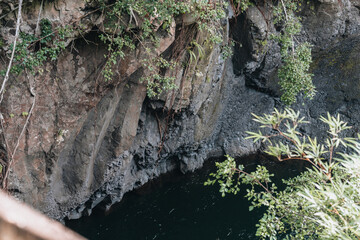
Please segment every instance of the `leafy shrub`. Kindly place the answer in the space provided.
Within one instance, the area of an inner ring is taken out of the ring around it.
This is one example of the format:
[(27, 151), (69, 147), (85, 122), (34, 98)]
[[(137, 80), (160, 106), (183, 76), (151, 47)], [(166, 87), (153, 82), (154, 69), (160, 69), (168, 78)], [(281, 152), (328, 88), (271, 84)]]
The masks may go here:
[[(266, 135), (261, 132), (248, 132), (250, 138), (267, 143), (266, 154), (277, 157), (279, 161), (288, 161), (299, 159), (307, 162), (313, 166), (296, 177), (282, 180), (287, 187), (281, 192), (271, 180), (272, 176), (264, 166), (258, 166), (256, 171), (249, 173), (245, 171), (243, 165), (236, 166), (235, 160), (229, 155), (224, 162), (216, 163), (218, 168), (217, 172), (211, 174), (211, 178), (204, 185), (219, 183), (221, 192), (223, 196), (227, 193), (237, 193), (244, 184), (250, 185), (245, 197), (251, 201), (250, 211), (256, 207), (265, 207), (266, 211), (257, 225), (256, 235), (263, 239), (359, 239), (360, 235), (360, 149), (359, 136), (355, 138), (341, 137), (341, 133), (350, 127), (338, 117), (329, 116), (319, 118), (329, 126), (329, 136), (324, 143), (319, 143), (316, 138), (302, 135), (298, 130), (299, 125), (308, 123), (298, 113), (290, 109), (281, 112), (275, 109), (273, 113), (260, 116), (254, 115), (256, 121), (260, 123), (262, 128), (271, 128), (271, 135)], [(347, 153), (336, 152), (336, 149), (341, 145), (347, 149)], [(333, 157), (337, 153), (338, 158)]]
[(285, 104), (290, 105), (296, 102), (296, 96), (300, 93), (305, 93), (305, 97), (312, 99), (316, 92), (315, 87), (312, 82), (312, 74), (308, 72), (312, 61), (311, 50), (311, 46), (308, 42), (297, 44), (296, 36), (300, 33), (301, 29), (300, 18), (295, 15), (299, 5), (300, 5), (299, 1), (287, 0), (282, 0), (274, 9), (274, 23), (283, 25), (279, 36), (272, 36), (280, 43), (281, 49), (282, 65), (279, 69), (278, 74), (279, 80), (279, 84), (283, 93), (281, 99)]

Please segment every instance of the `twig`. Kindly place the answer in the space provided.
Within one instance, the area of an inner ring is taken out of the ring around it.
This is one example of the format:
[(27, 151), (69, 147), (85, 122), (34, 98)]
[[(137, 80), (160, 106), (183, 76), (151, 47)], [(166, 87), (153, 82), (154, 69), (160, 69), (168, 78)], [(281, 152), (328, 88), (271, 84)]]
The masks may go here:
[(19, 35), (19, 32), (21, 20), (21, 12), (22, 4), (23, 0), (19, 0), (18, 14), (16, 26), (16, 31), (14, 40), (13, 45), (12, 53), (11, 56), (6, 73), (0, 91), (0, 105), (2, 103), (5, 87), (7, 81), (8, 81), (11, 68), (14, 57), (16, 47), (17, 39)]
[(162, 129), (160, 120), (156, 112), (155, 115), (157, 120), (159, 133), (160, 139), (160, 143), (158, 149), (159, 147), (158, 152), (158, 156), (162, 150), (163, 146), (164, 143), (163, 138), (165, 134), (163, 136), (162, 132)]
[[(281, 3), (283, 7), (286, 21), (290, 20), (289, 19), (286, 9), (286, 7), (283, 1), (284, 0), (281, 0)], [(292, 43), (292, 52), (294, 55), (295, 51), (294, 40), (294, 37), (291, 33), (290, 37), (291, 35)]]
[[(35, 83), (30, 79), (26, 71), (26, 75), (29, 81), (29, 90), (31, 94), (34, 98), (34, 100), (31, 106), (29, 113), (27, 117), (24, 125), (17, 140), (16, 144), (11, 154), (11, 158), (5, 172), (5, 174), (3, 182), (3, 189), (6, 189), (7, 187), (7, 179), (12, 165), (14, 161), (14, 157), (19, 146), (20, 142), (21, 139), (25, 132), (27, 125), (29, 124), (30, 118), (34, 109), (36, 100), (36, 96), (33, 84)], [(8, 151), (10, 150), (9, 148)]]
[(286, 20), (288, 20), (288, 17), (285, 4), (284, 4), (283, 0), (281, 0), (281, 4), (282, 4), (285, 16)]
[[(16, 26), (16, 30), (14, 39), (12, 52), (8, 66), (2, 85), (0, 91), (0, 105), (2, 103), (5, 87), (5, 86), (9, 78), (9, 75), (14, 57), (16, 46), (17, 39), (19, 35), (20, 26), (21, 20), (21, 16), (22, 0), (19, 0), (18, 11), (17, 21)], [(6, 145), (9, 160), (8, 158), (9, 163), (6, 170), (3, 180), (2, 185), (3, 189), (5, 189), (7, 185), (6, 183), (6, 179), (9, 173), (9, 167), (11, 163), (13, 158), (13, 154), (11, 152), (10, 147), (8, 143), (5, 135), (5, 131), (3, 121), (3, 117), (1, 114), (1, 125), (5, 143)]]
[(298, 143), (293, 139), (287, 136), (277, 128), (274, 130), (277, 130), (279, 133), (279, 135), (292, 142), (295, 146), (299, 147)]
[(139, 26), (138, 22), (136, 18), (136, 16), (133, 11), (132, 7), (130, 5), (129, 11), (130, 9), (130, 17), (129, 26), (132, 20), (132, 18), (134, 18), (137, 28)]
[(160, 139), (161, 141), (162, 138), (162, 130), (160, 121), (158, 116), (156, 112), (155, 115), (157, 120), (159, 133)]
[[(322, 164), (318, 163), (320, 164), (316, 164), (308, 158), (294, 157), (288, 157), (290, 158), (283, 158), (285, 159), (278, 158), (278, 159), (281, 163), (282, 161), (295, 160), (300, 160), (304, 161), (309, 162), (315, 167), (319, 170), (325, 170), (325, 169)], [(327, 174), (325, 173), (324, 173), (325, 175)]]
[(32, 86), (30, 78), (29, 78), (27, 74), (27, 76), (29, 80), (29, 90), (31, 94), (34, 98), (34, 100), (31, 107), (25, 123), (21, 132), (18, 139), (17, 143), (14, 148), (12, 155), (14, 156), (19, 145), (19, 143), (28, 123), (32, 113), (35, 106), (36, 99), (36, 95), (34, 90), (34, 86)]
[[(291, 157), (287, 158), (283, 158), (285, 159), (278, 158), (279, 161), (296, 160), (294, 159), (306, 161), (309, 162), (319, 170), (325, 170), (325, 167), (319, 162), (315, 164), (315, 163), (308, 158), (300, 157)], [(283, 137), (294, 144), (295, 146), (299, 148), (299, 144), (293, 139), (285, 135), (279, 128), (280, 127), (272, 128), (275, 130), (279, 133), (279, 135)], [(327, 176), (328, 176), (325, 172), (323, 173)], [(301, 155), (304, 156), (306, 155)]]
[[(345, 226), (348, 225), (349, 225), (345, 218), (341, 215), (334, 205), (335, 204), (330, 203), (331, 207), (332, 205), (333, 210), (327, 209), (329, 211), (333, 213), (334, 213), (339, 216), (339, 217), (343, 222)], [(356, 234), (355, 234), (355, 235), (359, 236)]]
[[(7, 167), (5, 173), (3, 180), (3, 189), (6, 189), (7, 187), (7, 182), (9, 171), (10, 173), (11, 165), (12, 165), (14, 161), (14, 157), (18, 148), (21, 139), (24, 134), (25, 131), (28, 124), (34, 108), (35, 107), (36, 99), (36, 95), (34, 89), (33, 83), (34, 83), (29, 77), (27, 73), (26, 74), (29, 81), (29, 90), (34, 99), (28, 115), (24, 124), (21, 132), (18, 138), (15, 146), (10, 156), (9, 162)], [(10, 151), (10, 149), (7, 150)]]
[(242, 173), (249, 176), (260, 186), (268, 193), (270, 194), (273, 199), (277, 200), (272, 194), (272, 192), (266, 187), (255, 177), (253, 175), (246, 172), (237, 168), (235, 168), (231, 169), (239, 173)]
[[(8, 161), (8, 163), (4, 164), (3, 167), (3, 171), (5, 171), (5, 174), (7, 178), (8, 173), (6, 172), (8, 172), (9, 162), (13, 159), (10, 151), (10, 147), (6, 137), (5, 135), (4, 120), (2, 114), (0, 117), (0, 122), (2, 130), (2, 132), (5, 144)], [(3, 177), (2, 178), (2, 182), (1, 184), (2, 190), (6, 190), (7, 186), (7, 182), (5, 176)], [(4, 169), (6, 166), (6, 170)], [(2, 175), (2, 172), (1, 173)]]
[(14, 11), (18, 9), (18, 6), (12, 9), (11, 10), (11, 11), (7, 13), (2, 16), (0, 16), (0, 20), (4, 18), (9, 14)]
[(40, 7), (37, 21), (35, 31), (35, 35), (38, 35), (39, 27), (40, 19), (42, 11), (43, 5), (43, 1), (45, 0), (42, 0), (41, 3)]

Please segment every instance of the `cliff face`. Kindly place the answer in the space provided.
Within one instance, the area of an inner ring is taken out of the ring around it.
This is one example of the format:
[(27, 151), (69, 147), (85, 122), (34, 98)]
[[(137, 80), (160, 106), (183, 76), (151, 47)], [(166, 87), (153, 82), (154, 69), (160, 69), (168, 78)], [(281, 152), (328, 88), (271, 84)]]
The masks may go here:
[[(90, 208), (106, 197), (109, 204), (120, 200), (124, 193), (163, 173), (180, 167), (184, 171), (191, 170), (200, 167), (207, 155), (200, 147), (201, 142), (210, 137), (221, 109), (221, 94), (224, 86), (223, 77), (224, 60), (220, 56), (220, 46), (206, 46), (206, 34), (194, 32), (194, 23), (186, 16), (176, 20), (178, 26), (172, 26), (169, 32), (158, 31), (160, 42), (155, 52), (186, 59), (186, 51), (179, 53), (178, 49), (184, 48), (192, 38), (184, 39), (184, 35), (196, 35), (199, 43), (203, 45), (204, 56), (200, 60), (191, 62), (188, 68), (179, 67), (168, 73), (177, 76), (176, 83), (179, 88), (161, 96), (159, 100), (146, 99), (146, 85), (138, 79), (149, 74), (139, 63), (144, 57), (144, 50), (141, 45), (134, 51), (128, 53), (115, 70), (115, 75), (112, 81), (105, 81), (101, 73), (105, 61), (106, 47), (92, 30), (102, 28), (101, 15), (91, 14), (81, 20), (83, 30), (81, 35), (74, 33), (73, 39), (55, 62), (46, 63), (36, 75), (27, 74), (12, 76), (1, 107), (4, 120), (4, 135), (12, 151), (22, 128), (26, 121), (26, 115), (34, 102), (34, 108), (25, 135), (21, 139), (10, 171), (8, 188), (9, 192), (50, 216), (58, 219), (68, 216), (72, 218), (79, 217), (85, 208)], [(33, 33), (39, 16), (51, 20), (53, 25), (59, 24), (66, 25), (88, 14), (93, 10), (85, 5), (85, 1), (45, 1), (40, 14), (40, 2), (28, 2), (24, 4), (23, 19), (21, 30), (27, 33)], [(14, 7), (10, 1), (1, 1), (4, 17), (1, 36), (4, 42), (11, 42), (14, 37)], [(218, 27), (226, 42), (228, 34), (226, 22)], [(6, 156), (6, 146), (3, 140), (3, 156)], [(30, 88), (35, 90), (32, 95)]]
[[(358, 65), (360, 56), (357, 52), (359, 40), (360, 22), (359, 7), (360, 1), (315, 1), (311, 3), (304, 3), (298, 13), (301, 17), (303, 27), (300, 35), (295, 37), (300, 41), (307, 41), (313, 45), (313, 63), (310, 70), (314, 74), (313, 79), (317, 92), (313, 100), (308, 100), (298, 96), (298, 102), (290, 107), (300, 111), (312, 124), (304, 128), (302, 132), (321, 138), (326, 132), (325, 126), (317, 119), (328, 112), (332, 114), (340, 113), (344, 119), (354, 126), (353, 130), (357, 133), (358, 123), (357, 111), (358, 91), (357, 87), (359, 80), (359, 70)], [(237, 42), (232, 60), (235, 77), (239, 78), (245, 87), (240, 88), (250, 92), (254, 91), (264, 98), (270, 96), (270, 100), (262, 100), (267, 104), (272, 106), (264, 109), (258, 106), (250, 112), (261, 113), (271, 110), (273, 106), (278, 108), (285, 107), (278, 101), (281, 94), (277, 76), (277, 70), (280, 65), (280, 48), (277, 43), (269, 40), (264, 43), (266, 37), (272, 34), (279, 34), (276, 27), (271, 23), (271, 6), (261, 6), (248, 9), (245, 15), (238, 17), (244, 24), (234, 23), (230, 31)], [(225, 151), (235, 154), (240, 154), (246, 149), (251, 149), (251, 144), (244, 140), (244, 132), (249, 129), (252, 131), (256, 129), (251, 126), (237, 127), (243, 125), (252, 117), (248, 115), (245, 117), (242, 111), (238, 111), (240, 106), (233, 107), (235, 103), (243, 104), (254, 97), (235, 94), (235, 92), (226, 94), (234, 104), (229, 104), (233, 109), (227, 107), (224, 111), (230, 111), (231, 117), (227, 118), (233, 125), (231, 129), (240, 129), (235, 131), (223, 130), (228, 134), (223, 138), (229, 141), (229, 149), (225, 147)], [(238, 121), (235, 124), (232, 120)]]
[[(271, 6), (250, 7), (245, 14), (218, 24), (225, 43), (230, 35), (236, 42), (233, 60), (223, 61), (220, 46), (207, 46), (205, 33), (196, 33), (205, 53), (203, 57), (186, 69), (179, 67), (166, 74), (176, 75), (179, 88), (152, 100), (146, 97), (146, 86), (138, 80), (149, 72), (141, 67), (140, 61), (143, 57), (142, 47), (131, 53), (117, 66), (114, 80), (106, 82), (100, 73), (105, 61), (106, 48), (92, 30), (101, 28), (102, 16), (92, 14), (81, 20), (84, 28), (82, 35), (74, 35), (67, 47), (55, 62), (49, 62), (35, 75), (25, 74), (19, 77), (12, 76), (0, 108), (4, 118), (4, 134), (9, 146), (13, 147), (26, 120), (22, 113), (28, 112), (35, 100), (34, 108), (25, 135), (21, 139), (9, 176), (9, 192), (54, 218), (78, 218), (102, 201), (109, 206), (122, 198), (123, 194), (161, 174), (177, 168), (184, 172), (199, 168), (208, 157), (229, 154), (236, 156), (244, 155), (255, 151), (261, 147), (245, 139), (245, 131), (256, 130), (256, 125), (251, 120), (251, 113), (261, 114), (272, 111), (273, 107), (281, 107), (278, 98), (276, 70), (280, 63), (279, 46), (274, 42), (262, 43), (270, 33), (277, 33), (270, 19)], [(360, 41), (358, 35), (360, 28), (359, 0), (343, 0), (340, 5), (338, 1), (318, 1), (304, 6), (300, 13), (303, 17), (303, 32), (299, 40), (309, 40), (315, 47), (313, 70), (314, 80), (318, 93), (314, 100), (300, 103), (295, 107), (307, 115), (314, 125), (301, 130), (321, 136), (324, 126), (316, 125), (318, 116), (328, 111), (345, 115), (345, 119), (355, 126), (353, 133), (358, 131), (359, 116), (360, 78)], [(26, 2), (23, 14), (22, 32), (35, 31), (38, 16), (49, 19), (54, 24), (68, 24), (90, 12), (84, 1), (44, 1), (40, 15), (40, 2)], [(193, 34), (191, 18), (184, 16), (171, 29), (170, 33), (159, 32), (162, 41), (156, 52), (171, 57), (176, 56), (176, 49), (184, 47), (183, 34)], [(14, 35), (14, 8), (9, 1), (0, 1), (3, 17), (0, 32), (2, 41), (11, 42)], [(6, 147), (3, 139), (2, 154), (6, 157)], [(35, 95), (30, 93), (29, 88), (34, 88)], [(186, 52), (179, 57), (185, 59)]]

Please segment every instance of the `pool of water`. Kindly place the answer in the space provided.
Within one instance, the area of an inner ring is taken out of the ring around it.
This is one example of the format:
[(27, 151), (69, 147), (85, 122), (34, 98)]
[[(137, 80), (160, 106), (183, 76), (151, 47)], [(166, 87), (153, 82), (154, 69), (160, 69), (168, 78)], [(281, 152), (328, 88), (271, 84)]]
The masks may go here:
[[(183, 175), (177, 172), (167, 174), (132, 192), (126, 194), (121, 202), (114, 205), (107, 213), (98, 209), (89, 217), (84, 217), (78, 220), (67, 221), (66, 225), (89, 239), (104, 240), (116, 239), (129, 240), (161, 240), (169, 240), (230, 239), (256, 239), (255, 234), (256, 230), (255, 225), (263, 213), (262, 209), (257, 209), (251, 212), (248, 211), (249, 204), (247, 200), (243, 198), (244, 191), (237, 195), (229, 195), (221, 197), (218, 186), (206, 186), (202, 184), (208, 179), (209, 173), (215, 171), (214, 160), (209, 160), (203, 168), (191, 173)], [(239, 160), (245, 164), (250, 172), (259, 163), (266, 165), (270, 171), (276, 172), (276, 181), (283, 177), (296, 175), (303, 167), (299, 162), (288, 164), (269, 160), (263, 156), (253, 155)]]

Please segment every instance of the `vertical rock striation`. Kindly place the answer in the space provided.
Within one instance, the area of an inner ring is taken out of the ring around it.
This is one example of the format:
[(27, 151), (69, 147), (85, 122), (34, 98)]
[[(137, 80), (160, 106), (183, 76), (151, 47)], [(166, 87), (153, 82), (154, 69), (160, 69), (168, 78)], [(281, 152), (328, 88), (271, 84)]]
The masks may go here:
[[(220, 46), (207, 46), (207, 34), (193, 31), (194, 21), (190, 16), (185, 16), (173, 26), (171, 34), (159, 33), (162, 37), (157, 53), (170, 58), (178, 57), (186, 62), (186, 52), (178, 52), (185, 46), (183, 36), (197, 34), (199, 43), (203, 46), (204, 56), (186, 68), (179, 67), (164, 74), (176, 76), (177, 89), (161, 95), (159, 99), (146, 98), (146, 86), (138, 79), (150, 73), (141, 67), (140, 61), (143, 57), (143, 51), (141, 47), (121, 61), (113, 81), (105, 82), (100, 72), (105, 60), (106, 48), (93, 31), (101, 29), (101, 15), (90, 15), (81, 20), (85, 30), (84, 36), (74, 35), (66, 49), (54, 63), (48, 62), (39, 73), (30, 77), (36, 92), (36, 104), (25, 135), (21, 140), (9, 178), (9, 192), (54, 218), (77, 218), (85, 214), (90, 214), (92, 208), (101, 202), (108, 206), (120, 200), (125, 193), (168, 171), (179, 169), (183, 172), (192, 171), (200, 167), (207, 158), (227, 154), (238, 156), (257, 151), (261, 146), (245, 139), (246, 131), (257, 130), (257, 125), (251, 121), (251, 113), (262, 114), (280, 106), (276, 74), (280, 62), (279, 47), (277, 43), (265, 40), (271, 34), (279, 34), (271, 21), (271, 4), (250, 8), (243, 14), (217, 26), (226, 43), (230, 35), (235, 42), (233, 61), (222, 59)], [(338, 1), (316, 1), (304, 5), (300, 13), (303, 17), (303, 31), (298, 41), (310, 40), (315, 49), (313, 71), (318, 93), (313, 101), (301, 102), (294, 107), (306, 114), (314, 124), (319, 115), (327, 111), (344, 114), (347, 121), (356, 126), (352, 131), (357, 133), (359, 121), (360, 72), (359, 39), (360, 26), (359, 1), (342, 0), (340, 5)], [(29, 79), (25, 76), (12, 77), (1, 105), (5, 126), (4, 134), (10, 146), (14, 145), (25, 120), (21, 113), (29, 110), (33, 98), (29, 91)], [(82, 0), (73, 1), (61, 0), (55, 1), (45, 1), (41, 15), (56, 24), (69, 24), (75, 19), (81, 18), (90, 11)], [(11, 1), (0, 0), (2, 14), (7, 14), (1, 21), (0, 37), (4, 42), (11, 42), (13, 38), (13, 16)], [(40, 2), (27, 1), (23, 18), (22, 31), (31, 32), (35, 30)], [(321, 136), (325, 130), (322, 125), (313, 125), (303, 131)], [(1, 153), (6, 156), (6, 147), (2, 142)]]

